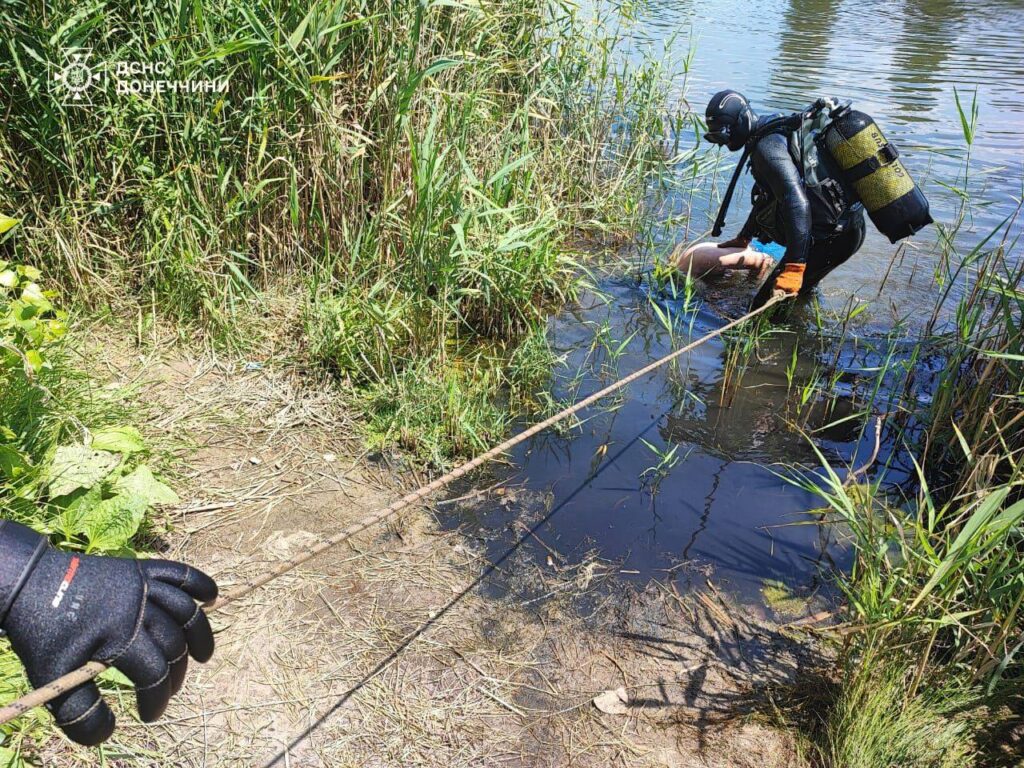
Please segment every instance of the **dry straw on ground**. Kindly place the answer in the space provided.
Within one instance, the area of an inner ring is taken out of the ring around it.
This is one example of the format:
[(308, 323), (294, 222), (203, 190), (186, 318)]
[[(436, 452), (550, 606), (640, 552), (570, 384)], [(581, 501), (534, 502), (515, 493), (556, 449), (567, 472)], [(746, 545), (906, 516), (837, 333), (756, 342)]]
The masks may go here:
[[(522, 548), (493, 569), (482, 556), (482, 543), (461, 532), (440, 530), (430, 508), (413, 510), (388, 527), (362, 536), (214, 616), (219, 648), (209, 665), (192, 668), (185, 688), (158, 725), (122, 727), (109, 754), (111, 765), (280, 766), (784, 766), (799, 765), (791, 740), (751, 714), (807, 663), (776, 628), (753, 619), (718, 595), (683, 596), (658, 583), (638, 591), (615, 586), (615, 565), (592, 557), (570, 568), (549, 545), (546, 563)], [(106, 343), (111, 382), (131, 389), (148, 414), (151, 432), (179, 455), (183, 504), (172, 513), (165, 554), (207, 567), (225, 587), (382, 505), (424, 478), (360, 454), (358, 433), (329, 385), (312, 386), (288, 370), (153, 347), (144, 352)], [(504, 503), (522, 538), (537, 536), (528, 527), (549, 509), (550, 498), (526, 498), (516, 489), (494, 488), (456, 503)], [(624, 715), (604, 714), (592, 704), (596, 695), (622, 687), (628, 695)], [(47, 755), (47, 764), (69, 764), (88, 755), (60, 746)], [(507, 598), (486, 597), (483, 588), (498, 583)]]

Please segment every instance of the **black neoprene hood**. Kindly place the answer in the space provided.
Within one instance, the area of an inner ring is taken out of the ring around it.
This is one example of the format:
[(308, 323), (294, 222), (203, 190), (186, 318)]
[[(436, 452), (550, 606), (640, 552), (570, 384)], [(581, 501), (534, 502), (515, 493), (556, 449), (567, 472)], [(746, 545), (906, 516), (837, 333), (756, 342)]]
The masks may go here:
[(705, 135), (705, 139), (712, 143), (726, 146), (731, 152), (742, 148), (751, 134), (756, 118), (746, 97), (734, 90), (726, 89), (715, 94), (709, 102), (705, 114), (708, 131)]

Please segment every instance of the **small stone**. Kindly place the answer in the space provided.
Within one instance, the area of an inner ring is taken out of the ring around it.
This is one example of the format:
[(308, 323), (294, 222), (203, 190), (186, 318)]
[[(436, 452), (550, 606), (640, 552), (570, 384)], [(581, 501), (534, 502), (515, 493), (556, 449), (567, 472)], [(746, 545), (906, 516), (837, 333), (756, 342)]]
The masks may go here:
[(628, 694), (624, 687), (613, 690), (607, 690), (593, 699), (593, 703), (597, 709), (607, 714), (622, 715), (628, 713)]

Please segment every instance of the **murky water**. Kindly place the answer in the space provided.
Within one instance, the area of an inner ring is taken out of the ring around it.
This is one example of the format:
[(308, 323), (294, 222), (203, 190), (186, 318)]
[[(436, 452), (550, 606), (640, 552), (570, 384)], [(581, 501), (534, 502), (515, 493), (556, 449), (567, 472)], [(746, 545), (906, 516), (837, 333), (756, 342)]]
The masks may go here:
[[(595, 555), (613, 562), (624, 579), (673, 579), (684, 585), (707, 578), (754, 603), (765, 580), (782, 580), (799, 591), (816, 591), (823, 560), (843, 565), (847, 556), (834, 534), (808, 524), (815, 497), (779, 478), (780, 464), (818, 464), (806, 434), (836, 464), (861, 464), (871, 455), (875, 440), (863, 417), (887, 409), (885, 386), (875, 388), (875, 372), (890, 347), (885, 337), (897, 319), (911, 326), (931, 313), (934, 290), (931, 228), (894, 264), (895, 247), (873, 230), (860, 253), (824, 281), (820, 298), (826, 313), (855, 297), (872, 302), (841, 338), (827, 319), (820, 328), (806, 306), (764, 343), (736, 390), (728, 381), (727, 343), (719, 338), (629, 388), (615, 408), (587, 413), (584, 426), (565, 435), (543, 434), (516, 451), (512, 468), (495, 473), (516, 490), (499, 501), (492, 495), (471, 509), (459, 508), (448, 520), (485, 540), (495, 558), (522, 535), (523, 525), (538, 525), (523, 547), (539, 567)], [(635, 52), (669, 46), (680, 58), (693, 40), (696, 50), (685, 96), (701, 110), (709, 94), (727, 86), (741, 90), (766, 112), (793, 110), (826, 93), (850, 99), (877, 119), (927, 190), (936, 219), (948, 220), (958, 203), (937, 181), (955, 182), (962, 163), (963, 140), (952, 93), (954, 84), (970, 99), (976, 87), (981, 114), (971, 192), (988, 205), (976, 205), (968, 238), (986, 233), (1013, 211), (1020, 196), (1024, 150), (1024, 2), (925, 0), (765, 0), (756, 4), (734, 0), (654, 0), (634, 13), (631, 31)], [(648, 291), (624, 270), (611, 270), (597, 285), (602, 298), (591, 295), (550, 322), (550, 337), (567, 362), (558, 375), (556, 395), (573, 401), (741, 313), (754, 285), (741, 276), (716, 286), (695, 307)], [(898, 425), (889, 422), (875, 468), (888, 464), (887, 481), (898, 484), (909, 472), (892, 448)], [(802, 402), (802, 391), (826, 378), (835, 400)], [(694, 209), (690, 236), (708, 228), (708, 205)], [(746, 214), (745, 196), (739, 195), (729, 222), (737, 229)], [(672, 334), (659, 320), (652, 304), (677, 316)], [(516, 498), (548, 498), (543, 517), (534, 504), (516, 503)], [(620, 357), (610, 351), (629, 338)]]
[[(502, 480), (511, 491), (452, 511), (447, 521), (480, 538), (495, 559), (550, 511), (523, 546), (537, 565), (570, 563), (594, 556), (610, 562), (628, 580), (672, 579), (684, 588), (709, 576), (720, 586), (755, 603), (766, 580), (781, 580), (804, 594), (820, 589), (819, 565), (828, 558), (842, 566), (847, 558), (834, 536), (813, 525), (806, 511), (822, 505), (815, 496), (781, 479), (779, 462), (817, 465), (811, 443), (787, 421), (814, 435), (815, 442), (836, 465), (865, 463), (875, 445), (872, 432), (861, 435), (862, 419), (846, 417), (871, 409), (866, 392), (888, 344), (849, 340), (833, 347), (811, 325), (807, 307), (760, 346), (766, 361), (750, 363), (737, 389), (726, 381), (728, 342), (717, 338), (631, 386), (621, 399), (585, 413), (583, 425), (564, 434), (545, 432), (514, 452), (512, 467), (493, 470), (473, 481), (478, 488)], [(745, 277), (715, 287), (689, 314), (683, 300), (650, 293), (628, 276), (608, 276), (599, 281), (600, 296), (586, 295), (579, 305), (551, 320), (550, 335), (566, 363), (557, 378), (556, 396), (571, 402), (722, 324), (724, 314), (735, 316), (743, 311), (737, 299), (753, 286)], [(801, 389), (833, 369), (841, 371), (835, 402), (801, 402)], [(892, 431), (886, 430), (879, 462), (890, 462), (892, 480), (907, 476), (898, 456), (891, 454)], [(652, 311), (652, 303), (677, 317), (671, 333)], [(625, 339), (630, 339), (620, 356), (615, 351)], [(536, 502), (541, 495), (548, 501), (542, 510)]]

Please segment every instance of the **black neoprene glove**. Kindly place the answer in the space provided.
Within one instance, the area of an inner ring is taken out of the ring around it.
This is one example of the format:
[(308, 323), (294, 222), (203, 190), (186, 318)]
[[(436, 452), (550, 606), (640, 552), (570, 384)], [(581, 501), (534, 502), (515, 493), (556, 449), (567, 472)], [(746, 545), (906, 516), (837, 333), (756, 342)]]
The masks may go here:
[[(181, 688), (189, 655), (203, 663), (211, 657), (215, 643), (207, 618), (195, 601), (209, 602), (216, 598), (217, 586), (209, 576), (185, 564), (163, 560), (137, 560), (70, 553), (52, 548), (46, 538), (17, 523), (0, 520), (0, 624), (25, 667), (31, 684), (40, 686), (94, 660), (117, 668), (135, 683), (139, 716), (147, 723), (162, 715), (171, 696)], [(108, 738), (114, 730), (114, 717), (93, 682), (87, 682), (46, 704), (68, 737), (83, 745), (96, 745)]]

